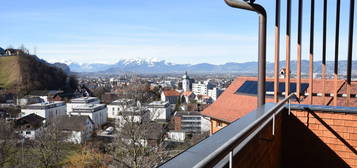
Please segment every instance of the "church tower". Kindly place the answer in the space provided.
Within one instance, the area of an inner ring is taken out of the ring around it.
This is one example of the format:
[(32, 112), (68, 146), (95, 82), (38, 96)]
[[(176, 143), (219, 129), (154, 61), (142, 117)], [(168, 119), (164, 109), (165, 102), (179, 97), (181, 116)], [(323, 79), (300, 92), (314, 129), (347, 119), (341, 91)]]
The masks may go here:
[(184, 74), (182, 82), (182, 87), (184, 92), (189, 91), (190, 91), (190, 80), (188, 74), (187, 76), (187, 72), (185, 72), (185, 76)]

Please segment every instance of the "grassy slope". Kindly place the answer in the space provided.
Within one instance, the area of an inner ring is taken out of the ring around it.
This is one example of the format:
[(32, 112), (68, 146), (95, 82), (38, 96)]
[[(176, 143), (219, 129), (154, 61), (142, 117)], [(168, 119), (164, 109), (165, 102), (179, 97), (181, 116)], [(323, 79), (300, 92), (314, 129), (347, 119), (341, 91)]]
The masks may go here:
[(19, 60), (19, 56), (8, 56), (4, 57), (0, 57), (0, 88), (9, 88), (21, 80), (21, 74)]

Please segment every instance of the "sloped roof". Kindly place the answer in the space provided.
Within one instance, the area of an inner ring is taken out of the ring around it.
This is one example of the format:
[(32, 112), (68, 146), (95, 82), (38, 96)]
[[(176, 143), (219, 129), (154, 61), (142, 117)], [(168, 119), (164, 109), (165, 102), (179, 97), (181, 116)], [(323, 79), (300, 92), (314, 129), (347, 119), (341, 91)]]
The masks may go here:
[[(257, 106), (257, 100), (256, 96), (245, 95), (241, 94), (235, 94), (235, 93), (243, 83), (247, 80), (255, 80), (258, 78), (254, 77), (239, 77), (234, 80), (231, 84), (221, 95), (215, 102), (205, 109), (203, 110), (202, 114), (222, 121), (230, 123), (240, 118), (256, 108)], [(269, 100), (272, 101), (272, 99)]]
[(86, 121), (89, 119), (92, 124), (94, 124), (92, 120), (91, 120), (89, 116), (80, 116), (76, 115), (70, 116), (66, 115), (62, 115), (57, 117), (57, 121), (58, 123), (59, 129), (64, 130), (77, 131), (81, 131), (85, 129), (86, 125)]
[[(257, 77), (237, 77), (231, 84), (214, 103), (205, 109), (202, 113), (203, 115), (229, 123), (230, 123), (242, 117), (257, 108), (257, 97), (252, 95), (241, 94), (237, 94), (236, 91), (242, 86), (245, 81), (250, 80), (257, 80)], [(324, 97), (313, 96), (313, 104), (318, 105), (327, 105), (327, 103), (332, 101), (333, 97), (329, 97), (323, 98)], [(323, 93), (323, 80), (319, 79), (314, 79), (313, 88), (313, 93)], [(328, 93), (334, 88), (335, 84), (334, 80), (325, 80), (325, 92)], [(344, 88), (344, 80), (338, 80), (338, 88), (341, 88), (339, 92), (340, 94), (345, 93)], [(357, 91), (357, 82), (352, 82), (352, 86), (351, 93), (356, 95)], [(357, 99), (352, 97), (350, 104), (347, 106), (357, 106)], [(344, 103), (345, 98), (339, 98), (338, 100), (339, 104), (337, 105), (346, 106)], [(310, 97), (308, 95), (300, 104), (308, 104)], [(273, 102), (273, 97), (266, 96), (266, 102)], [(303, 83), (308, 83), (308, 79), (305, 78), (300, 81)], [(273, 81), (273, 78), (267, 78), (266, 81)], [(279, 79), (280, 82), (284, 82), (286, 79)], [(296, 82), (296, 79), (291, 79), (291, 82)], [(306, 90), (309, 91), (310, 87)]]
[(42, 124), (45, 119), (45, 118), (42, 117), (34, 113), (30, 113), (32, 114), (27, 115), (16, 120), (15, 123), (16, 127), (19, 127), (26, 124), (30, 124), (32, 127), (36, 128), (42, 125)]
[(164, 90), (163, 93), (165, 96), (180, 96), (180, 93), (175, 90)]

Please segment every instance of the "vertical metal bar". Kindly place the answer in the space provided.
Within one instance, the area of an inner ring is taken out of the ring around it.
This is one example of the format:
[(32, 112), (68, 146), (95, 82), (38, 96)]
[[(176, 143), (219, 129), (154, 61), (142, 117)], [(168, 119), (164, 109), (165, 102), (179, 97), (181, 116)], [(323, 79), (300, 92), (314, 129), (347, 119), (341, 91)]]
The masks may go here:
[(352, 57), (353, 51), (352, 53), (353, 47), (353, 36), (354, 18), (354, 10), (355, 0), (350, 0), (350, 9), (349, 24), (349, 28), (348, 43), (348, 47), (347, 70), (347, 93), (346, 106), (349, 106), (350, 101), (351, 97), (351, 83), (352, 61)]
[(275, 55), (274, 74), (274, 102), (279, 102), (278, 92), (279, 90), (279, 73), (280, 49), (280, 0), (276, 0), (276, 4), (275, 23)]
[(290, 42), (291, 44), (291, 37), (290, 39), (291, 33), (291, 0), (287, 0), (287, 12), (286, 34), (286, 71), (285, 88), (285, 97), (289, 97), (288, 96), (290, 93), (290, 71), (291, 73), (290, 66), (290, 51), (291, 47)]
[(233, 163), (232, 165), (233, 159), (233, 153), (234, 152), (230, 151), (229, 156), (229, 168), (232, 168)]
[(309, 96), (310, 98), (309, 103), (312, 104), (313, 104), (313, 64), (314, 46), (314, 16), (315, 4), (315, 0), (311, 0), (311, 4), (310, 19), (310, 46), (309, 55), (310, 59), (309, 72)]
[(290, 116), (291, 110), (291, 100), (289, 98), (288, 105), (288, 113)]
[(323, 91), (323, 105), (325, 105), (325, 101), (326, 87), (325, 83), (326, 75), (326, 41), (327, 23), (327, 0), (324, 0), (323, 3), (323, 36), (322, 53), (322, 73)]
[(238, 0), (225, 0), (226, 4), (232, 7), (248, 10), (253, 11), (259, 14), (259, 34), (258, 59), (258, 87), (257, 106), (260, 107), (265, 104), (265, 96), (266, 92), (265, 92), (266, 70), (266, 22), (267, 24), (266, 16), (266, 12), (264, 8), (260, 5), (252, 3), (248, 3)]
[(272, 127), (272, 135), (275, 135), (275, 113), (273, 114)]
[(303, 6), (303, 0), (299, 0), (298, 13), (298, 29), (297, 46), (297, 86), (296, 90), (297, 94), (297, 97), (300, 98), (301, 94), (301, 48), (302, 30), (302, 24)]
[(334, 106), (337, 106), (338, 92), (338, 66), (339, 48), (339, 38), (340, 20), (340, 0), (336, 0), (336, 24), (335, 41), (335, 51), (334, 68)]
[(258, 99), (257, 106), (260, 107), (264, 105), (265, 103), (265, 97), (266, 91), (265, 87), (266, 79), (266, 13), (259, 15), (259, 52), (258, 65), (259, 63), (258, 72)]

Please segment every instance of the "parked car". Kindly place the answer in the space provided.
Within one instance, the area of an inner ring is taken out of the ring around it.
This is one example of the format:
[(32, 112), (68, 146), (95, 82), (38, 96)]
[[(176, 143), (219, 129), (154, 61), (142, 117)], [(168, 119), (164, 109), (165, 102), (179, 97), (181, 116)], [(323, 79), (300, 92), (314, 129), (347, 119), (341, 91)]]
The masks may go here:
[(109, 127), (105, 129), (104, 133), (108, 135), (112, 134), (114, 130), (114, 127)]

